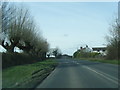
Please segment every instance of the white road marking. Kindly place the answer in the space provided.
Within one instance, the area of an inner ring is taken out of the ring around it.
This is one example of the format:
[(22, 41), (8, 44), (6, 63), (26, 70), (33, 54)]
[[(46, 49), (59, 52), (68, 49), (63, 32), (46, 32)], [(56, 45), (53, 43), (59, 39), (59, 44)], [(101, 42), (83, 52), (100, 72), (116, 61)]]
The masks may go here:
[[(109, 75), (102, 72), (98, 72), (95, 70), (89, 67), (85, 66), (82, 66), (98, 74), (111, 81), (115, 83), (116, 84), (118, 84), (118, 79)], [(113, 80), (114, 78), (116, 80)], [(109, 77), (107, 77), (108, 75)], [(109, 78), (110, 76), (111, 78)], [(111, 79), (112, 77), (113, 79)], [(103, 73), (103, 74), (102, 75), (102, 73)], [(106, 76), (105, 77), (105, 75), (106, 75)]]

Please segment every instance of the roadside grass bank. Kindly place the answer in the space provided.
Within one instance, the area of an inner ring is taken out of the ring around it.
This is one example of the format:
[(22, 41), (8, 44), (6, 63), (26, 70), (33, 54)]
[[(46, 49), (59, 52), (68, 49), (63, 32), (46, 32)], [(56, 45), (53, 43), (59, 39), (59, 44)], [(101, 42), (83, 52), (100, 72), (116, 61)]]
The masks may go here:
[(75, 58), (78, 60), (89, 60), (95, 62), (99, 62), (112, 64), (120, 65), (120, 60), (109, 60), (96, 58)]
[(58, 64), (58, 62), (54, 59), (50, 59), (42, 61), (32, 64), (23, 65), (10, 67), (6, 69), (3, 69), (2, 72), (2, 87), (5, 88), (35, 88), (38, 84), (39, 83), (43, 81), (54, 69)]

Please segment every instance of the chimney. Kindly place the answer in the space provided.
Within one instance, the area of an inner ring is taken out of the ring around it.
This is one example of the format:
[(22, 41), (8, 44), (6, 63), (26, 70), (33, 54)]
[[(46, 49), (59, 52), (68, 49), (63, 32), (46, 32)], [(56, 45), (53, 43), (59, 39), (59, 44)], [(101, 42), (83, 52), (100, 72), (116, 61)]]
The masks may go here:
[(81, 50), (84, 48), (80, 47)]

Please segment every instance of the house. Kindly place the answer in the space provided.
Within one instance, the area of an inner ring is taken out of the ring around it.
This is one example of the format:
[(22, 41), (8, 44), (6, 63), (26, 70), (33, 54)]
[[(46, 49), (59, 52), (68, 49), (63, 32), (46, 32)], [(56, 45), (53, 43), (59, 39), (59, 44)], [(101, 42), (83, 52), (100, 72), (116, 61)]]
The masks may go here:
[(107, 53), (107, 47), (94, 47), (92, 48), (93, 52), (97, 52), (102, 54), (104, 57)]
[(0, 52), (3, 53), (1, 52), (6, 52), (6, 49), (3, 48), (1, 44), (0, 46)]
[(84, 47), (80, 47), (80, 51), (85, 52), (92, 52), (92, 49), (89, 48), (87, 44), (86, 47), (82, 48)]

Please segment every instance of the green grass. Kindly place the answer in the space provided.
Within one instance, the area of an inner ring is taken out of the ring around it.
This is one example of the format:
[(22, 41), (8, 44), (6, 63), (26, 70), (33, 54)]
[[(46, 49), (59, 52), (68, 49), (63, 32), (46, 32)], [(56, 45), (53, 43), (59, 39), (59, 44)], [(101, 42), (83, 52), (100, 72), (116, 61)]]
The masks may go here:
[(106, 63), (113, 64), (117, 64), (118, 65), (119, 64), (120, 66), (120, 61), (116, 60), (108, 60), (104, 59), (92, 58), (79, 58), (79, 60), (88, 60), (98, 62)]
[(57, 67), (57, 61), (55, 60), (44, 60), (46, 61), (39, 62), (32, 64), (23, 65), (11, 67), (3, 70), (2, 73), (2, 81), (3, 85), (2, 83), (3, 88), (15, 88), (13, 87), (18, 88), (31, 88), (36, 87), (34, 86), (38, 84), (37, 83), (42, 81), (55, 67), (56, 65)]

